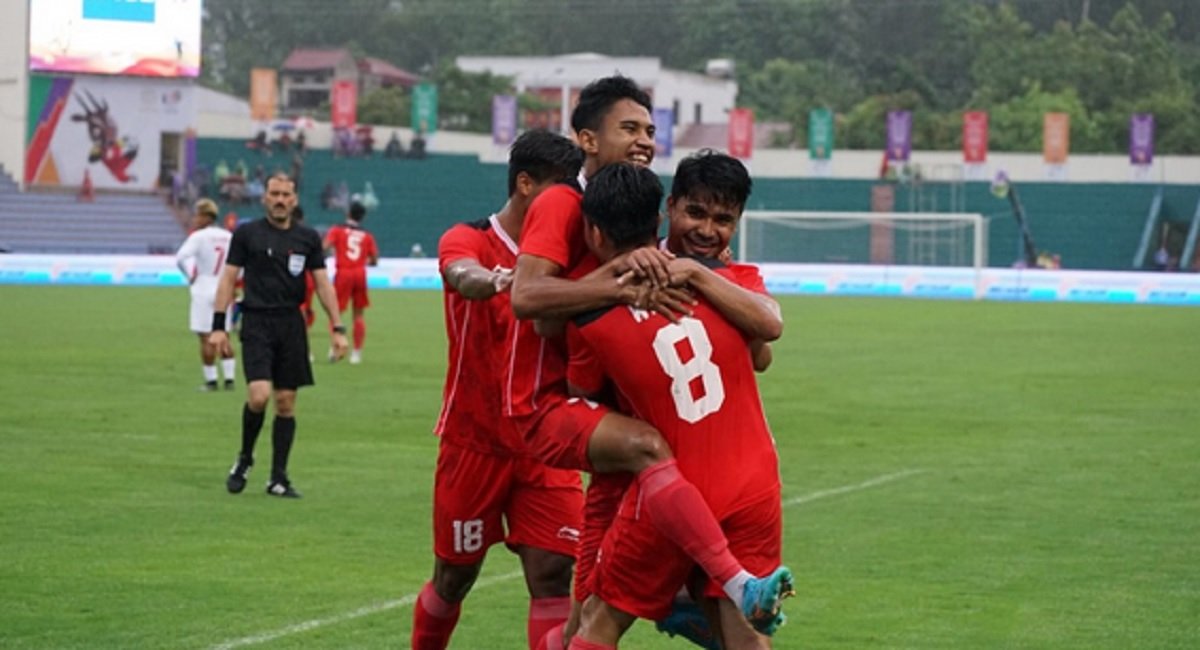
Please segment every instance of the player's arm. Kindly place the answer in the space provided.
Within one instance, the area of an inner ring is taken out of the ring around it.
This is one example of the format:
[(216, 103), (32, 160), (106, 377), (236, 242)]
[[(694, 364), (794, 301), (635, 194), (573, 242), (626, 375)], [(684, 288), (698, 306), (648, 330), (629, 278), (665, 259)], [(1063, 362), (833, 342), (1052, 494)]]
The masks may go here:
[(208, 338), (209, 343), (223, 354), (232, 354), (232, 350), (227, 333), (225, 329), (226, 325), (225, 321), (228, 310), (233, 300), (236, 282), (242, 267), (227, 263), (224, 267), (218, 281), (217, 291), (214, 300), (214, 310), (212, 330)]
[(781, 310), (777, 302), (769, 296), (749, 290), (736, 284), (693, 259), (679, 258), (671, 262), (673, 282), (684, 281), (702, 295), (727, 319), (749, 339), (767, 342), (777, 340), (783, 333), (783, 322)]
[(197, 251), (196, 237), (189, 236), (178, 250), (175, 256), (175, 264), (190, 285), (195, 281), (194, 265), (189, 265), (189, 261), (195, 258)]
[(563, 270), (558, 264), (546, 258), (529, 254), (520, 254), (518, 258), (512, 283), (512, 305), (515, 316), (520, 319), (551, 319), (562, 318), (622, 301), (624, 287), (622, 282), (608, 270), (604, 273), (594, 272), (578, 280), (569, 280), (558, 277)]
[(369, 244), (370, 246), (368, 256), (368, 265), (373, 266), (378, 266), (379, 256), (377, 243), (372, 235), (368, 235)]
[(512, 271), (507, 269), (487, 270), (477, 260), (470, 258), (461, 258), (450, 263), (446, 266), (443, 276), (447, 284), (465, 298), (471, 300), (485, 300), (505, 291), (511, 286), (512, 278)]
[(322, 240), (322, 246), (323, 254), (327, 257), (335, 253), (336, 248), (335, 241), (335, 234), (337, 230), (336, 226), (329, 229)]
[(349, 347), (344, 326), (341, 321), (340, 313), (337, 308), (337, 300), (335, 291), (328, 277), (327, 271), (323, 268), (314, 268), (312, 272), (316, 293), (329, 320), (331, 331), (331, 341), (335, 361), (344, 357)]
[(773, 360), (773, 355), (770, 343), (757, 339), (750, 342), (750, 351), (754, 370), (761, 373), (767, 371)]

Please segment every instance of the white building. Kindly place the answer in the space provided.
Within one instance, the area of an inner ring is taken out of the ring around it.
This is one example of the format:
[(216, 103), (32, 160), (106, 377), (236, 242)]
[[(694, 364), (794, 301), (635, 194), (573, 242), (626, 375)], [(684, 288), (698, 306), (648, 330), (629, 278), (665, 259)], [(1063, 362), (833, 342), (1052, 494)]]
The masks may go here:
[(660, 59), (651, 57), (612, 57), (591, 53), (580, 53), (553, 57), (485, 56), (459, 56), (455, 63), (463, 71), (513, 77), (517, 92), (529, 92), (560, 103), (560, 115), (552, 126), (557, 127), (568, 122), (572, 101), (562, 102), (564, 96), (573, 100), (584, 86), (595, 79), (619, 73), (632, 78), (651, 95), (654, 108), (672, 109), (676, 129), (694, 124), (728, 124), (728, 112), (734, 108), (738, 92), (738, 84), (727, 75), (717, 76), (662, 68)]

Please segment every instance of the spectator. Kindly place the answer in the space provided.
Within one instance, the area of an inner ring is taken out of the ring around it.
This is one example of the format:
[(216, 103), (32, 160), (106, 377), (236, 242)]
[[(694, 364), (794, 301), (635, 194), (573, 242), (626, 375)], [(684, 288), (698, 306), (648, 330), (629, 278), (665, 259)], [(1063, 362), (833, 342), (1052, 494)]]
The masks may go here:
[(426, 142), (423, 130), (418, 130), (414, 136), (410, 146), (409, 157), (415, 159), (424, 159), (426, 156)]
[(332, 181), (327, 181), (327, 182), (322, 189), (320, 196), (320, 202), (323, 210), (328, 210), (333, 209), (333, 204), (336, 199), (336, 190)]
[(384, 152), (384, 157), (390, 159), (400, 158), (404, 157), (405, 153), (403, 145), (400, 140), (396, 131), (393, 131), (390, 138), (386, 144)]
[(299, 130), (296, 141), (296, 147), (297, 151), (300, 155), (304, 155), (306, 152), (306, 136), (304, 130)]

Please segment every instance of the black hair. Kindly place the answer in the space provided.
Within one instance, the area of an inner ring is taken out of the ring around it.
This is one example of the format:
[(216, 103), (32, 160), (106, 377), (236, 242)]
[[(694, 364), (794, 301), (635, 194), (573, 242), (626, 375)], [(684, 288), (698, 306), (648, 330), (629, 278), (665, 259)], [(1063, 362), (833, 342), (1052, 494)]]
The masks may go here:
[(613, 106), (622, 99), (629, 99), (642, 106), (652, 113), (652, 105), (649, 95), (630, 78), (619, 74), (602, 78), (591, 82), (581, 90), (577, 104), (571, 116), (571, 127), (577, 134), (586, 129), (594, 131), (599, 129), (605, 117)]
[(361, 222), (365, 217), (367, 213), (366, 207), (360, 201), (354, 201), (350, 204), (348, 212), (349, 218), (357, 222)]
[(522, 172), (526, 173), (536, 182), (571, 179), (578, 175), (584, 159), (583, 151), (570, 139), (543, 129), (536, 129), (524, 133), (515, 141), (510, 150), (508, 170), (508, 193), (511, 197), (516, 189), (517, 177)]
[(672, 182), (671, 197), (678, 199), (688, 197), (704, 200), (708, 199), (722, 205), (744, 207), (752, 189), (752, 181), (744, 165), (734, 157), (709, 149), (703, 149), (681, 160), (677, 168)]
[(663, 187), (657, 175), (650, 169), (622, 162), (606, 165), (590, 178), (583, 196), (582, 211), (589, 222), (596, 226), (615, 247), (622, 250), (654, 241), (658, 231), (659, 211), (663, 196)]

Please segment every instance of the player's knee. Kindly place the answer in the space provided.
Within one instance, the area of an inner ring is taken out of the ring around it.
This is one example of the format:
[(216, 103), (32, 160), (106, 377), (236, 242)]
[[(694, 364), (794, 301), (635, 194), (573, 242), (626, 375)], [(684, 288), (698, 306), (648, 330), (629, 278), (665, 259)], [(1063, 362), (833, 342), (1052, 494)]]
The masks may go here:
[(456, 566), (452, 565), (443, 565), (436, 568), (433, 583), (434, 589), (440, 598), (450, 603), (460, 603), (465, 599), (473, 586), (479, 574), (479, 565)]
[(569, 556), (556, 554), (544, 553), (538, 557), (536, 562), (524, 562), (527, 584), (531, 596), (536, 598), (549, 597), (557, 597), (569, 594), (574, 564), (574, 559)]

